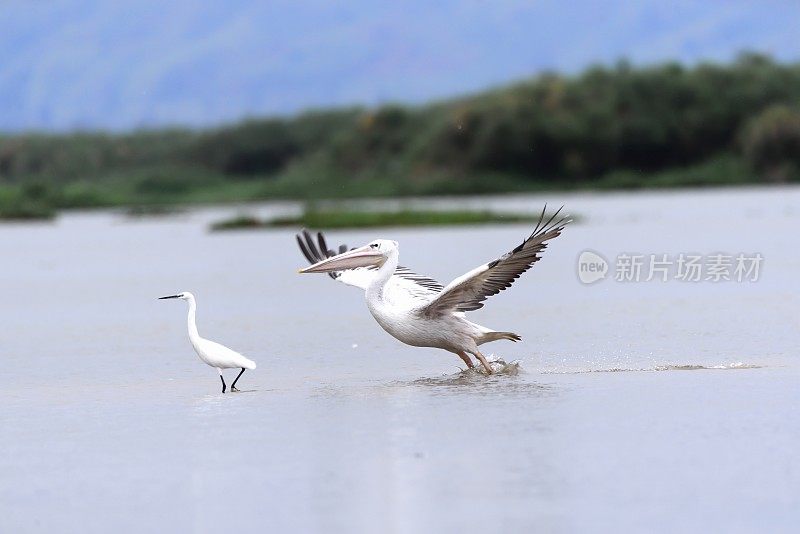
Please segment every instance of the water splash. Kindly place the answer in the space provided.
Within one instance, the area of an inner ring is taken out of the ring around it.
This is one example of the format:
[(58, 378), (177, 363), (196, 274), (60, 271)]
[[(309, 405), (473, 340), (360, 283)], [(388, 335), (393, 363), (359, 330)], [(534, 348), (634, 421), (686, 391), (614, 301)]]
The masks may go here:
[(407, 384), (412, 385), (457, 386), (464, 385), (481, 385), (489, 383), (497, 384), (502, 383), (508, 384), (507, 378), (519, 376), (523, 371), (520, 361), (516, 360), (511, 362), (507, 362), (501, 359), (488, 359), (492, 372), (490, 376), (481, 365), (477, 365), (473, 368), (461, 369), (453, 374), (447, 374), (437, 377), (422, 378), (414, 380)]
[[(493, 375), (517, 376), (522, 372), (521, 361), (517, 360), (510, 362), (506, 362), (499, 358), (493, 360), (493, 355), (489, 357), (488, 362), (492, 370)], [(462, 370), (462, 373), (474, 373), (485, 376), (489, 376), (485, 369), (482, 365), (478, 365), (471, 369)]]
[(466, 369), (461, 369), (457, 372), (436, 377), (421, 378), (407, 382), (393, 384), (393, 386), (412, 387), (425, 387), (432, 395), (444, 395), (449, 396), (462, 394), (472, 396), (476, 395), (496, 397), (549, 397), (557, 393), (552, 385), (528, 381), (520, 377), (523, 371), (520, 361), (506, 362), (500, 359), (489, 361), (494, 374), (488, 375), (482, 366)]

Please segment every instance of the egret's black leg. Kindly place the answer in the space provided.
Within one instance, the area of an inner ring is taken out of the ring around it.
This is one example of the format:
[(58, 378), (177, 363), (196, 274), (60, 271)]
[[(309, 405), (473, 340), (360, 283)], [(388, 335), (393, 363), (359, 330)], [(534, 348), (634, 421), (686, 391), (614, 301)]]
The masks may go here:
[(240, 372), (235, 379), (232, 384), (231, 388), (231, 392), (238, 391), (239, 391), (235, 386), (236, 383), (243, 373), (244, 373), (245, 369), (246, 368), (242, 368)]
[(220, 372), (220, 376), (222, 383), (222, 393), (224, 394), (226, 391), (226, 385), (223, 377), (221, 373)]

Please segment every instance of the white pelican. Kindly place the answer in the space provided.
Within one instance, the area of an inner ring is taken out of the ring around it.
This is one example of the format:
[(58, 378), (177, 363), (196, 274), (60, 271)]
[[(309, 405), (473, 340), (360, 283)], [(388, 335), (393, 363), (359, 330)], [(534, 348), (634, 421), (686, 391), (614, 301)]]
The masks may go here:
[(518, 342), (522, 338), (514, 333), (493, 330), (468, 321), (464, 313), (482, 308), (485, 299), (508, 287), (538, 260), (548, 241), (558, 236), (570, 221), (566, 217), (556, 220), (559, 210), (545, 221), (544, 209), (533, 233), (512, 251), (457, 278), (445, 287), (433, 279), (419, 275), (404, 267), (398, 266), (399, 248), (397, 241), (379, 239), (359, 248), (348, 250), (345, 244), (339, 247), (338, 253), (328, 249), (322, 232), (317, 234), (317, 245), (306, 230), (296, 236), (301, 250), (306, 258), (312, 265), (298, 272), (305, 273), (328, 273), (336, 280), (365, 290), (368, 309), (382, 328), (401, 342), (414, 346), (439, 348), (457, 354), (469, 368), (475, 367), (468, 353), (478, 358), (488, 374), (492, 374), (492, 368), (477, 347), (481, 344), (502, 339)]
[(201, 360), (208, 365), (217, 369), (222, 382), (222, 393), (226, 393), (226, 385), (222, 373), (222, 369), (235, 368), (241, 368), (241, 370), (231, 385), (231, 392), (237, 392), (236, 383), (246, 369), (256, 369), (256, 363), (241, 354), (218, 343), (200, 337), (196, 325), (196, 301), (194, 295), (189, 292), (183, 292), (179, 294), (159, 297), (159, 300), (176, 298), (189, 302), (188, 319), (187, 317), (189, 340)]

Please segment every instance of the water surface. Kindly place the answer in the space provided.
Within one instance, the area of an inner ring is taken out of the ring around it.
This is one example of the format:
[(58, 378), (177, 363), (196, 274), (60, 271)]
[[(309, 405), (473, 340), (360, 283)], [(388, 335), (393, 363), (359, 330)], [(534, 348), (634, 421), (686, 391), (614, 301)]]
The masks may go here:
[[(387, 336), (368, 315), (361, 292), (320, 275), (296, 275), (304, 261), (287, 230), (208, 234), (206, 225), (240, 208), (213, 208), (165, 218), (131, 219), (112, 212), (67, 214), (51, 225), (0, 225), (4, 373), (0, 446), (0, 528), (3, 532), (108, 531), (486, 532), (685, 531), (793, 531), (800, 519), (800, 423), (798, 386), (800, 188), (623, 194), (521, 196), (416, 201), (421, 205), (457, 205), (537, 212), (544, 201), (566, 206), (583, 217), (548, 248), (541, 263), (470, 318), (489, 327), (521, 333), (524, 343), (498, 342), (484, 347), (507, 362), (519, 361), (519, 371), (491, 377), (461, 372), (459, 358), (440, 351), (407, 347)], [(757, 283), (580, 283), (576, 275), (577, 256), (589, 248), (612, 260), (620, 253), (760, 252), (765, 259)], [(389, 229), (336, 232), (328, 239), (357, 245), (379, 236), (400, 241), (402, 263), (445, 282), (515, 246), (530, 228), (514, 225), (424, 229)], [(199, 332), (255, 358), (260, 367), (243, 375), (239, 394), (220, 394), (217, 372), (199, 363), (185, 337), (186, 303), (155, 298), (187, 289), (197, 294)], [(290, 203), (247, 207), (260, 215), (296, 210)]]

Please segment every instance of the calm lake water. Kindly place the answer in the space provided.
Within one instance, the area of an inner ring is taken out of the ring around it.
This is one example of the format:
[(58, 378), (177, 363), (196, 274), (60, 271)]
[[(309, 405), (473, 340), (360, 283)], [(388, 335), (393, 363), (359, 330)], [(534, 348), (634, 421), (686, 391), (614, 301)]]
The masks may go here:
[[(455, 205), (536, 212), (545, 200), (582, 216), (552, 243), (533, 270), (470, 317), (478, 323), (522, 334), (524, 343), (497, 342), (483, 347), (506, 361), (519, 361), (520, 371), (489, 377), (460, 372), (458, 357), (441, 351), (406, 347), (384, 333), (369, 315), (360, 291), (319, 275), (296, 275), (303, 262), (289, 230), (207, 233), (207, 223), (240, 211), (236, 208), (205, 209), (171, 217), (132, 219), (116, 213), (72, 213), (52, 224), (0, 225), (3, 381), (0, 391), (0, 532), (377, 532), (796, 531), (800, 516), (800, 283), (800, 188), (618, 194), (564, 194), (423, 201), (418, 204)], [(401, 242), (401, 263), (445, 282), (515, 246), (530, 230), (529, 225), (333, 231), (329, 240), (357, 245), (380, 236)], [(623, 254), (762, 254), (757, 282), (615, 282), (617, 256)], [(251, 356), (260, 367), (243, 375), (239, 394), (220, 394), (217, 372), (198, 361), (186, 338), (186, 303), (155, 298), (187, 289), (197, 294), (199, 333)], [(577, 277), (578, 255), (589, 248), (610, 261), (608, 278), (590, 286)], [(291, 203), (246, 208), (260, 214), (293, 211)]]

